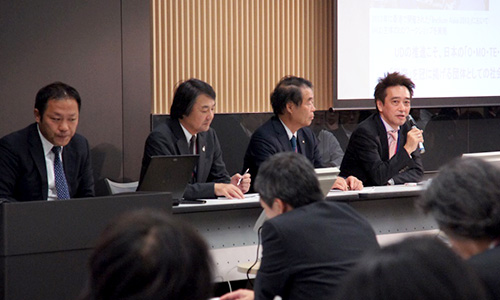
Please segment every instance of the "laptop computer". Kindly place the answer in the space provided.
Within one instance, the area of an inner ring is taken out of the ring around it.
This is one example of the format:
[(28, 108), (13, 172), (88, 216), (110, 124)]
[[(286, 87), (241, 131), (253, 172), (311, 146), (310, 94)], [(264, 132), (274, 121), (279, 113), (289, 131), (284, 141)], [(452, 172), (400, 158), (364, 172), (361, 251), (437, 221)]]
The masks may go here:
[(193, 173), (194, 168), (197, 164), (199, 155), (179, 155), (169, 156), (152, 156), (142, 181), (138, 187), (137, 191), (160, 192), (170, 192), (172, 195), (173, 204), (178, 205), (181, 201), (187, 184), (190, 183)]
[(317, 175), (320, 185), (321, 190), (325, 198), (326, 198), (332, 187), (337, 177), (341, 170), (337, 167), (330, 167), (328, 168), (316, 168), (315, 171)]

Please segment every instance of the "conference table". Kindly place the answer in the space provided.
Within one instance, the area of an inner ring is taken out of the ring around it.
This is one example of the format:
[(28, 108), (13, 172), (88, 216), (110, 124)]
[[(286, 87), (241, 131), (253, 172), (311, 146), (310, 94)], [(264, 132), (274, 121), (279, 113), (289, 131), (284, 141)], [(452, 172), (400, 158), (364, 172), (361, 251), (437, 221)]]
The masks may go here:
[[(259, 239), (255, 223), (262, 223), (262, 211), (258, 194), (249, 194), (243, 199), (206, 199), (198, 204), (183, 204), (173, 207), (170, 193), (139, 193), (60, 201), (38, 201), (18, 203), (4, 203), (0, 205), (1, 232), (0, 237), (0, 299), (74, 299), (84, 286), (87, 276), (86, 262), (97, 237), (110, 220), (127, 210), (148, 207), (165, 211), (192, 224), (208, 243), (215, 265), (215, 281), (220, 282), (246, 279), (246, 274), (238, 270), (239, 265), (254, 262), (260, 254)], [(366, 217), (373, 227), (380, 242), (414, 233), (434, 231), (438, 228), (431, 218), (424, 215), (415, 208), (414, 201), (424, 191), (424, 185), (408, 186), (367, 187), (360, 191), (330, 191), (325, 200), (343, 202), (355, 208), (358, 212)]]
[[(216, 274), (215, 280), (219, 282), (246, 279), (246, 275), (238, 270), (238, 265), (253, 263), (260, 254), (259, 240), (256, 223), (262, 212), (258, 194), (249, 194), (243, 199), (203, 199), (204, 203), (194, 204), (182, 204), (172, 210), (174, 215), (192, 224), (206, 240), (210, 248), (215, 264)], [(435, 234), (438, 230), (435, 222), (432, 218), (421, 213), (415, 206), (415, 201), (425, 189), (425, 185), (415, 185), (402, 185), (375, 187), (366, 187), (360, 191), (344, 191), (331, 190), (325, 200), (343, 202), (350, 205), (368, 220), (375, 230), (379, 243), (383, 244), (401, 239), (409, 235), (425, 233)]]

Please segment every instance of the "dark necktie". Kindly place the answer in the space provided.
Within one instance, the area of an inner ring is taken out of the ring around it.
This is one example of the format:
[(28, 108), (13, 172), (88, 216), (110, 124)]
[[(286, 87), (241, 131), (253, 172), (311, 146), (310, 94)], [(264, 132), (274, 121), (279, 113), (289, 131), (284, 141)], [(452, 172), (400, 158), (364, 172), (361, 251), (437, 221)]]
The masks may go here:
[(65, 175), (62, 163), (60, 157), (61, 147), (59, 146), (55, 146), (51, 149), (55, 156), (54, 159), (54, 168), (55, 184), (57, 192), (57, 197), (61, 200), (70, 198), (69, 193), (68, 186)]
[(190, 142), (189, 147), (190, 154), (197, 154), (196, 139), (196, 135), (192, 135)]
[(293, 135), (291, 139), (290, 139), (293, 151), (297, 153), (298, 152), (297, 149), (297, 143), (295, 135), (294, 137)]
[[(190, 154), (197, 154), (196, 139), (196, 135), (192, 135), (192, 136), (190, 140), (189, 147)], [(195, 166), (192, 173), (191, 183), (196, 183), (197, 171), (197, 165), (195, 165)]]

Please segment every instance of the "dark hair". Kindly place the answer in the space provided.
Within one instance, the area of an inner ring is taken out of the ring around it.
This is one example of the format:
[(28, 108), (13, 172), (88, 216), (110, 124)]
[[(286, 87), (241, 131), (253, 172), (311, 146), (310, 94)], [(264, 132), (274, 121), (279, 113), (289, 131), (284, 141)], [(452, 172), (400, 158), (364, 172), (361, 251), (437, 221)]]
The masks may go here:
[(306, 87), (313, 89), (313, 87), (311, 82), (303, 78), (294, 76), (287, 76), (282, 78), (273, 91), (271, 95), (271, 103), (273, 110), (274, 114), (277, 116), (285, 112), (286, 104), (289, 102), (293, 102), (296, 106), (300, 106), (302, 103), (302, 95), (301, 88)]
[(417, 204), (423, 211), (432, 215), (441, 228), (455, 235), (471, 239), (490, 238), (500, 238), (500, 169), (489, 163), (477, 158), (458, 158), (441, 168), (437, 176), (433, 179), (422, 197), (417, 200)]
[(60, 100), (73, 99), (77, 101), (79, 111), (81, 107), (81, 99), (78, 91), (74, 88), (64, 83), (60, 82), (54, 82), (42, 88), (38, 91), (36, 96), (35, 107), (38, 111), (42, 120), (49, 100)]
[(323, 197), (318, 180), (311, 162), (303, 155), (292, 152), (282, 152), (274, 155), (265, 161), (259, 169), (259, 172), (256, 178), (255, 189), (260, 193), (260, 197), (268, 206), (272, 206), (274, 199), (278, 198), (295, 208), (303, 206), (314, 202), (321, 201)]
[(141, 210), (126, 214), (117, 219), (107, 227), (100, 237), (89, 261), (90, 273), (90, 280), (88, 290), (84, 299), (102, 300), (113, 299), (141, 300), (180, 299), (205, 300), (209, 298), (212, 290), (212, 264), (206, 243), (190, 226), (161, 212), (149, 210)]
[(215, 100), (216, 94), (212, 87), (207, 83), (198, 79), (192, 78), (185, 81), (180, 84), (175, 91), (173, 101), (170, 109), (171, 119), (182, 119), (184, 115), (188, 116), (190, 114), (198, 96), (204, 94)]
[(385, 103), (385, 99), (387, 95), (386, 91), (388, 87), (397, 86), (405, 86), (408, 90), (410, 94), (410, 98), (414, 97), (413, 96), (413, 89), (415, 88), (415, 84), (406, 76), (398, 72), (388, 73), (383, 77), (378, 79), (378, 83), (375, 88), (374, 94), (375, 102), (375, 106), (377, 109), (376, 103), (378, 99), (383, 103)]
[(475, 273), (446, 245), (438, 239), (430, 237), (421, 237), (417, 238), (409, 238), (398, 243), (366, 253), (348, 275), (342, 281), (336, 299), (349, 300), (359, 299), (372, 300), (383, 300), (387, 299), (396, 300), (419, 300), (423, 299), (430, 300), (449, 300), (486, 299), (485, 289)]

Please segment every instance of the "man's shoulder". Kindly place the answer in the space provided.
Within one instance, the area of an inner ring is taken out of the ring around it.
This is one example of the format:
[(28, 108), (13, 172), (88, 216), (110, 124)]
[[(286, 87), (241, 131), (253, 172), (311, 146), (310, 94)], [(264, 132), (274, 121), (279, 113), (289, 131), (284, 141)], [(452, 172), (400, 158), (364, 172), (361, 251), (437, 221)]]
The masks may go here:
[(376, 113), (371, 115), (366, 119), (359, 123), (355, 130), (353, 132), (350, 139), (360, 137), (358, 136), (372, 137), (374, 138), (379, 135), (379, 130), (381, 125), (382, 127), (383, 125), (378, 114)]
[(264, 140), (269, 141), (273, 141), (277, 139), (277, 137), (276, 130), (277, 126), (282, 126), (279, 120), (273, 119), (276, 117), (272, 117), (272, 118), (268, 120), (255, 130), (255, 131), (252, 135), (250, 140), (250, 144), (254, 144), (257, 140), (262, 141)]
[(26, 127), (8, 134), (0, 139), (0, 144), (3, 145), (7, 146), (24, 147), (21, 145), (27, 144), (29, 141), (29, 136), (32, 134), (36, 133), (36, 123), (33, 123)]
[(161, 141), (162, 143), (169, 142), (174, 142), (178, 139), (181, 134), (183, 135), (182, 129), (178, 121), (169, 119), (165, 122), (156, 125), (153, 129), (149, 134), (147, 138), (147, 143), (153, 141)]
[(354, 131), (355, 132), (359, 130), (359, 129), (364, 130), (375, 130), (378, 123), (381, 123), (381, 121), (380, 117), (378, 113), (374, 113), (364, 120), (360, 122)]
[[(333, 201), (327, 201), (321, 200), (316, 202), (305, 205), (294, 209), (289, 212), (280, 215), (281, 219), (277, 217), (276, 222), (282, 222), (287, 223), (290, 221), (287, 219), (308, 219), (312, 218), (325, 216), (346, 215), (350, 215), (357, 218), (358, 214), (352, 207), (347, 204)], [(329, 217), (325, 219), (331, 219)]]
[(254, 135), (260, 135), (264, 134), (269, 133), (270, 129), (275, 128), (273, 127), (277, 126), (277, 121), (281, 126), (281, 124), (278, 119), (274, 116), (273, 116), (261, 125), (255, 130)]
[(67, 145), (70, 145), (75, 146), (79, 148), (83, 147), (87, 148), (88, 142), (88, 141), (85, 136), (84, 136), (80, 134), (76, 133), (72, 138), (69, 144)]
[(176, 120), (167, 120), (167, 122), (163, 122), (155, 126), (151, 132), (150, 135), (156, 135), (160, 134), (163, 135), (171, 135), (175, 126), (179, 126), (180, 129), (180, 125), (176, 125), (175, 123), (179, 124), (180, 123)]
[(493, 263), (499, 263), (500, 261), (500, 246), (496, 247), (472, 256), (469, 258), (468, 262), (472, 265), (478, 269), (484, 268)]

